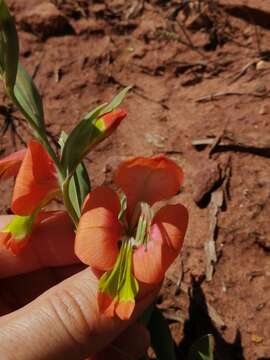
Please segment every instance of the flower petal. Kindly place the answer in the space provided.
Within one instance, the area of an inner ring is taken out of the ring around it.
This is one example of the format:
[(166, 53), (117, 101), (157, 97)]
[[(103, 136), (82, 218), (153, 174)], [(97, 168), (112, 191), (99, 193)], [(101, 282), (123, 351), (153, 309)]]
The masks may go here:
[[(14, 256), (5, 249), (6, 247), (4, 243), (9, 234), (0, 233), (0, 278), (3, 278), (29, 272), (48, 267), (63, 266), (79, 263), (79, 259), (74, 255), (74, 246), (75, 234), (73, 224), (67, 212), (63, 211), (50, 211), (48, 212), (41, 212), (36, 219), (29, 237), (24, 244), (22, 239), (18, 245), (23, 245), (19, 249), (15, 241), (15, 252), (10, 246), (9, 249), (18, 256)], [(15, 216), (8, 216), (2, 219), (3, 224), (12, 220)]]
[(104, 292), (98, 292), (97, 297), (98, 305), (100, 313), (101, 313), (110, 318), (114, 317), (115, 313), (115, 309), (117, 301), (117, 299), (113, 299), (110, 295)]
[(163, 280), (166, 271), (170, 265), (175, 259), (181, 250), (188, 222), (188, 211), (184, 206), (180, 204), (168, 205), (160, 209), (155, 216), (152, 222), (150, 237), (146, 248), (143, 244), (135, 250), (133, 256), (133, 269), (135, 277), (140, 281), (149, 284), (156, 284)]
[(27, 244), (29, 240), (30, 236), (25, 236), (24, 238), (20, 239), (16, 239), (11, 233), (7, 232), (1, 232), (0, 235), (0, 247), (2, 246), (9, 250), (15, 255), (19, 254), (21, 251)]
[(118, 301), (115, 307), (115, 314), (122, 320), (126, 320), (130, 319), (135, 307), (135, 300), (128, 300), (124, 301), (124, 300), (121, 301), (122, 300)]
[(48, 201), (56, 195), (59, 190), (55, 166), (52, 160), (45, 150), (42, 145), (35, 141), (30, 141), (26, 154), (16, 179), (12, 202), (12, 208), (13, 212), (19, 215), (29, 215), (34, 212), (37, 208), (42, 206)]
[(81, 216), (76, 235), (75, 244), (75, 253), (81, 261), (95, 269), (104, 271), (111, 269), (115, 262), (119, 251), (118, 246), (118, 242), (121, 237), (122, 228), (116, 214), (109, 210), (103, 207), (97, 207), (86, 212)]
[(118, 186), (123, 190), (127, 197), (128, 209), (128, 214), (129, 220), (138, 202), (145, 202), (151, 205), (160, 200), (168, 198), (174, 195), (178, 192), (183, 181), (183, 173), (181, 168), (174, 162), (164, 156), (160, 155), (151, 158), (137, 157), (122, 163), (118, 169), (115, 180)]
[(100, 207), (103, 207), (110, 211), (117, 216), (119, 216), (118, 215), (120, 211), (120, 202), (117, 194), (111, 189), (105, 186), (100, 186), (98, 187), (88, 194), (84, 202), (82, 210), (82, 214), (83, 214), (92, 209)]
[(26, 245), (29, 240), (35, 218), (35, 216), (14, 216), (9, 224), (8, 224), (1, 230), (0, 235), (0, 246), (4, 246), (14, 254), (18, 254)]
[[(73, 224), (70, 217), (66, 211), (41, 211), (38, 215), (31, 235), (29, 241), (33, 241), (36, 245), (35, 252), (41, 262), (49, 266), (50, 262), (55, 266), (62, 265), (65, 258), (68, 259), (69, 263), (71, 263), (71, 259), (76, 259), (73, 247), (68, 245), (71, 243), (74, 244), (75, 234)], [(65, 249), (65, 255), (61, 249)]]
[(11, 177), (16, 176), (18, 172), (26, 153), (26, 149), (23, 149), (13, 153), (6, 157), (0, 160), (0, 180), (5, 180)]
[(96, 124), (95, 124), (98, 129), (107, 136), (116, 129), (116, 128), (126, 116), (127, 112), (124, 110), (119, 108), (112, 111), (103, 115), (103, 116), (98, 119), (97, 118)]
[(112, 270), (104, 273), (99, 280), (98, 303), (100, 312), (109, 317), (117, 316), (123, 320), (128, 320), (132, 315), (135, 305), (135, 299), (139, 291), (139, 285), (132, 273), (132, 244), (129, 242), (124, 242), (121, 247), (117, 260)]

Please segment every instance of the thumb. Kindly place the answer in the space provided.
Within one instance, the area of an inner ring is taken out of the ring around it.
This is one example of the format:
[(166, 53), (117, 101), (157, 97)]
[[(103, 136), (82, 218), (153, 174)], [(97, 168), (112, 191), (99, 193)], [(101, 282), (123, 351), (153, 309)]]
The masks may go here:
[(134, 314), (129, 321), (122, 321), (116, 318), (107, 318), (99, 314), (96, 299), (98, 280), (91, 270), (87, 268), (44, 293), (34, 301), (23, 308), (0, 319), (0, 352), (3, 358), (8, 359), (15, 354), (15, 359), (25, 360), (82, 359), (97, 353), (109, 344), (139, 316), (154, 300), (156, 294), (152, 293), (138, 302), (135, 308)]

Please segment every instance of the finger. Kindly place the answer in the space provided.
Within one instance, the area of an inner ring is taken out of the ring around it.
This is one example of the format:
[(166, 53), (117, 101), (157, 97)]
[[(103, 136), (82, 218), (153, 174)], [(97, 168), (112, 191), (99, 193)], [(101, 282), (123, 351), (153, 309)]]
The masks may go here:
[(2, 316), (18, 309), (32, 301), (44, 292), (61, 281), (71, 276), (85, 268), (85, 266), (81, 264), (76, 264), (68, 266), (55, 268), (40, 269), (33, 272), (3, 279), (0, 279), (0, 316)]
[(90, 358), (89, 360), (129, 360), (133, 360), (141, 358), (145, 353), (150, 344), (150, 335), (147, 329), (142, 325), (138, 323), (135, 323), (127, 329), (110, 345), (105, 349), (95, 356)]
[[(37, 226), (33, 233), (31, 240), (27, 246), (19, 255), (15, 256), (7, 250), (3, 248), (0, 249), (0, 278), (12, 276), (19, 274), (33, 271), (41, 268), (68, 265), (80, 262), (74, 254), (74, 233), (71, 222), (66, 213), (62, 212), (56, 216), (52, 216)], [(0, 216), (0, 228), (1, 228), (11, 221), (12, 216)]]
[(155, 294), (151, 293), (136, 304), (134, 314), (129, 321), (122, 321), (116, 318), (107, 318), (99, 314), (97, 306), (96, 297), (98, 285), (98, 280), (92, 272), (88, 268), (64, 281), (46, 292), (33, 302), (11, 315), (6, 315), (0, 333), (0, 353), (4, 355), (10, 354), (16, 345), (17, 356), (20, 360), (55, 359), (80, 359), (99, 352), (109, 344), (141, 314), (154, 300)]

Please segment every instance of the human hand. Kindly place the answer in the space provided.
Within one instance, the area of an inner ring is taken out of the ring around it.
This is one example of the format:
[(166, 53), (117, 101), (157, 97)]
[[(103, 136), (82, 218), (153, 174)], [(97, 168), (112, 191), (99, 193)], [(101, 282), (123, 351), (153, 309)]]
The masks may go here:
[[(64, 229), (60, 229), (53, 240), (45, 237), (41, 227), (35, 238), (21, 254), (15, 257), (8, 251), (0, 248), (0, 351), (1, 359), (37, 360), (70, 359), (83, 359), (87, 357), (92, 360), (112, 359), (137, 359), (142, 355), (149, 342), (149, 337), (145, 328), (134, 321), (153, 302), (156, 294), (152, 293), (136, 303), (134, 314), (129, 321), (122, 321), (116, 318), (110, 319), (99, 314), (96, 299), (98, 280), (90, 268), (86, 268), (76, 259), (73, 249), (73, 242), (65, 237)], [(10, 216), (0, 216), (0, 229), (10, 221)]]

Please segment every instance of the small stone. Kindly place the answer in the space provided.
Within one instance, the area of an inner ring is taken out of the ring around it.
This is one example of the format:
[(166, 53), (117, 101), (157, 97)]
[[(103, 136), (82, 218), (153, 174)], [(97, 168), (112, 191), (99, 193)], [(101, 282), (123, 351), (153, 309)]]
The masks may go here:
[(158, 134), (146, 133), (148, 134), (145, 134), (146, 141), (150, 144), (160, 148), (164, 147), (164, 143), (166, 139), (166, 138)]
[(252, 342), (256, 344), (259, 344), (263, 342), (263, 337), (256, 335), (252, 335), (251, 338)]
[(270, 69), (270, 63), (266, 61), (262, 60), (261, 60), (257, 62), (256, 66), (256, 70), (261, 71), (259, 70), (263, 70)]
[(262, 105), (259, 111), (260, 116), (261, 115), (265, 115), (268, 114), (268, 109), (266, 105)]
[(265, 303), (261, 303), (256, 306), (256, 311), (260, 311), (265, 307)]
[(216, 163), (211, 163), (205, 166), (204, 166), (202, 170), (198, 171), (194, 179), (195, 189), (193, 198), (195, 202), (199, 207), (206, 207), (210, 199), (210, 195), (213, 190), (217, 185), (220, 182), (221, 176), (220, 170)]
[(255, 91), (260, 94), (263, 94), (267, 92), (267, 87), (263, 84), (257, 84), (255, 88)]
[(74, 30), (69, 23), (67, 18), (58, 10), (56, 6), (49, 2), (45, 2), (40, 4), (39, 4), (34, 7), (21, 16), (20, 21), (21, 26), (25, 31), (30, 32), (38, 36), (44, 40), (45, 39), (52, 36), (58, 36), (70, 34), (74, 34)]

